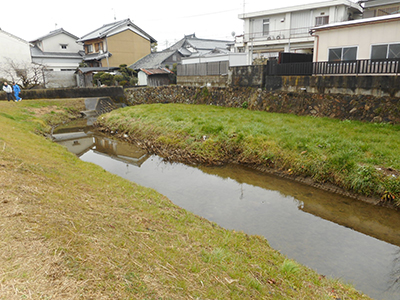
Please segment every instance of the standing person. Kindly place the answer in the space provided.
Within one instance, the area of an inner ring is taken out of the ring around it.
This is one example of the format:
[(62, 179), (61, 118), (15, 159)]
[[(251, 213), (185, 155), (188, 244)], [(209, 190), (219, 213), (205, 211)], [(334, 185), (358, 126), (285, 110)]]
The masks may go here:
[(3, 89), (6, 92), (7, 96), (7, 100), (9, 101), (15, 99), (13, 94), (13, 90), (11, 86), (9, 86), (7, 82), (4, 82)]
[(19, 97), (19, 94), (21, 91), (20, 87), (14, 82), (13, 83), (14, 96), (16, 100), (16, 101), (20, 101), (23, 99)]

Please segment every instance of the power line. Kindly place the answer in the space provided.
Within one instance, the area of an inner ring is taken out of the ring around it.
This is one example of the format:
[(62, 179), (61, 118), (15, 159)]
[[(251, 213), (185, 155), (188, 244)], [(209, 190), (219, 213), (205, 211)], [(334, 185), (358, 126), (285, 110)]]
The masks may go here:
[[(184, 19), (188, 18), (201, 17), (210, 15), (214, 15), (229, 12), (238, 11), (242, 10), (240, 8), (236, 8), (234, 9), (226, 10), (214, 12), (207, 13), (194, 15), (186, 16), (174, 17), (174, 19)], [(164, 18), (159, 19), (161, 18), (150, 20), (145, 20), (147, 21), (154, 22), (152, 21), (169, 20), (172, 18), (168, 17), (167, 19), (167, 16), (164, 20)]]

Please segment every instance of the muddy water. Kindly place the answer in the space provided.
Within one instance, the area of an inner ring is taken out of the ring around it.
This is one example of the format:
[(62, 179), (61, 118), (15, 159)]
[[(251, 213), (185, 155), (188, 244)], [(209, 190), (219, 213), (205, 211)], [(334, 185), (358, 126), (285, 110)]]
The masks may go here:
[(388, 209), (377, 207), (347, 198), (315, 189), (298, 183), (267, 175), (240, 166), (210, 167), (196, 167), (175, 163), (164, 163), (160, 157), (152, 156), (133, 146), (106, 138), (91, 132), (81, 132), (70, 133), (65, 129), (61, 129), (55, 136), (57, 141), (79, 156), (82, 160), (98, 164), (108, 171), (147, 187), (153, 188), (165, 195), (179, 206), (229, 229), (241, 230), (247, 233), (265, 236), (273, 248), (322, 274), (342, 279), (375, 299), (400, 299), (400, 214)]

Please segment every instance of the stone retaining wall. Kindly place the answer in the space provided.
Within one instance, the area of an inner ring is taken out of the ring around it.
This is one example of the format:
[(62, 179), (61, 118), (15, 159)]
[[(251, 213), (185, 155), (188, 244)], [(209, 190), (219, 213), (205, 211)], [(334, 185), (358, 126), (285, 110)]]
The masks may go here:
[(327, 117), (341, 119), (357, 120), (371, 122), (389, 122), (395, 124), (400, 124), (400, 99), (387, 96), (377, 97), (369, 95), (318, 94), (303, 92), (270, 92), (259, 88), (243, 87), (219, 88), (196, 87), (182, 86), (176, 86), (148, 87), (144, 88), (126, 89), (125, 93), (128, 105), (134, 105), (150, 103), (175, 103), (202, 104), (232, 107), (242, 107), (254, 110), (282, 113), (289, 113), (306, 116)]

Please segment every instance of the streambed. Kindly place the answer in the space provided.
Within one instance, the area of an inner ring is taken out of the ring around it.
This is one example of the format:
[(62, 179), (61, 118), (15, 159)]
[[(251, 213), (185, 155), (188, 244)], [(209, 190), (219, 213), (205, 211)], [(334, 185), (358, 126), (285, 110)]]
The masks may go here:
[(287, 256), (327, 276), (341, 278), (375, 299), (400, 299), (400, 213), (387, 208), (374, 206), (360, 201), (316, 189), (312, 187), (262, 173), (236, 165), (217, 167), (189, 166), (181, 163), (166, 163), (158, 156), (150, 155), (143, 150), (129, 144), (111, 139), (93, 131), (84, 119), (54, 131), (55, 141), (65, 146), (83, 160), (97, 164), (108, 171), (144, 186), (153, 188), (181, 207), (218, 224), (225, 228), (265, 236), (271, 246)]

